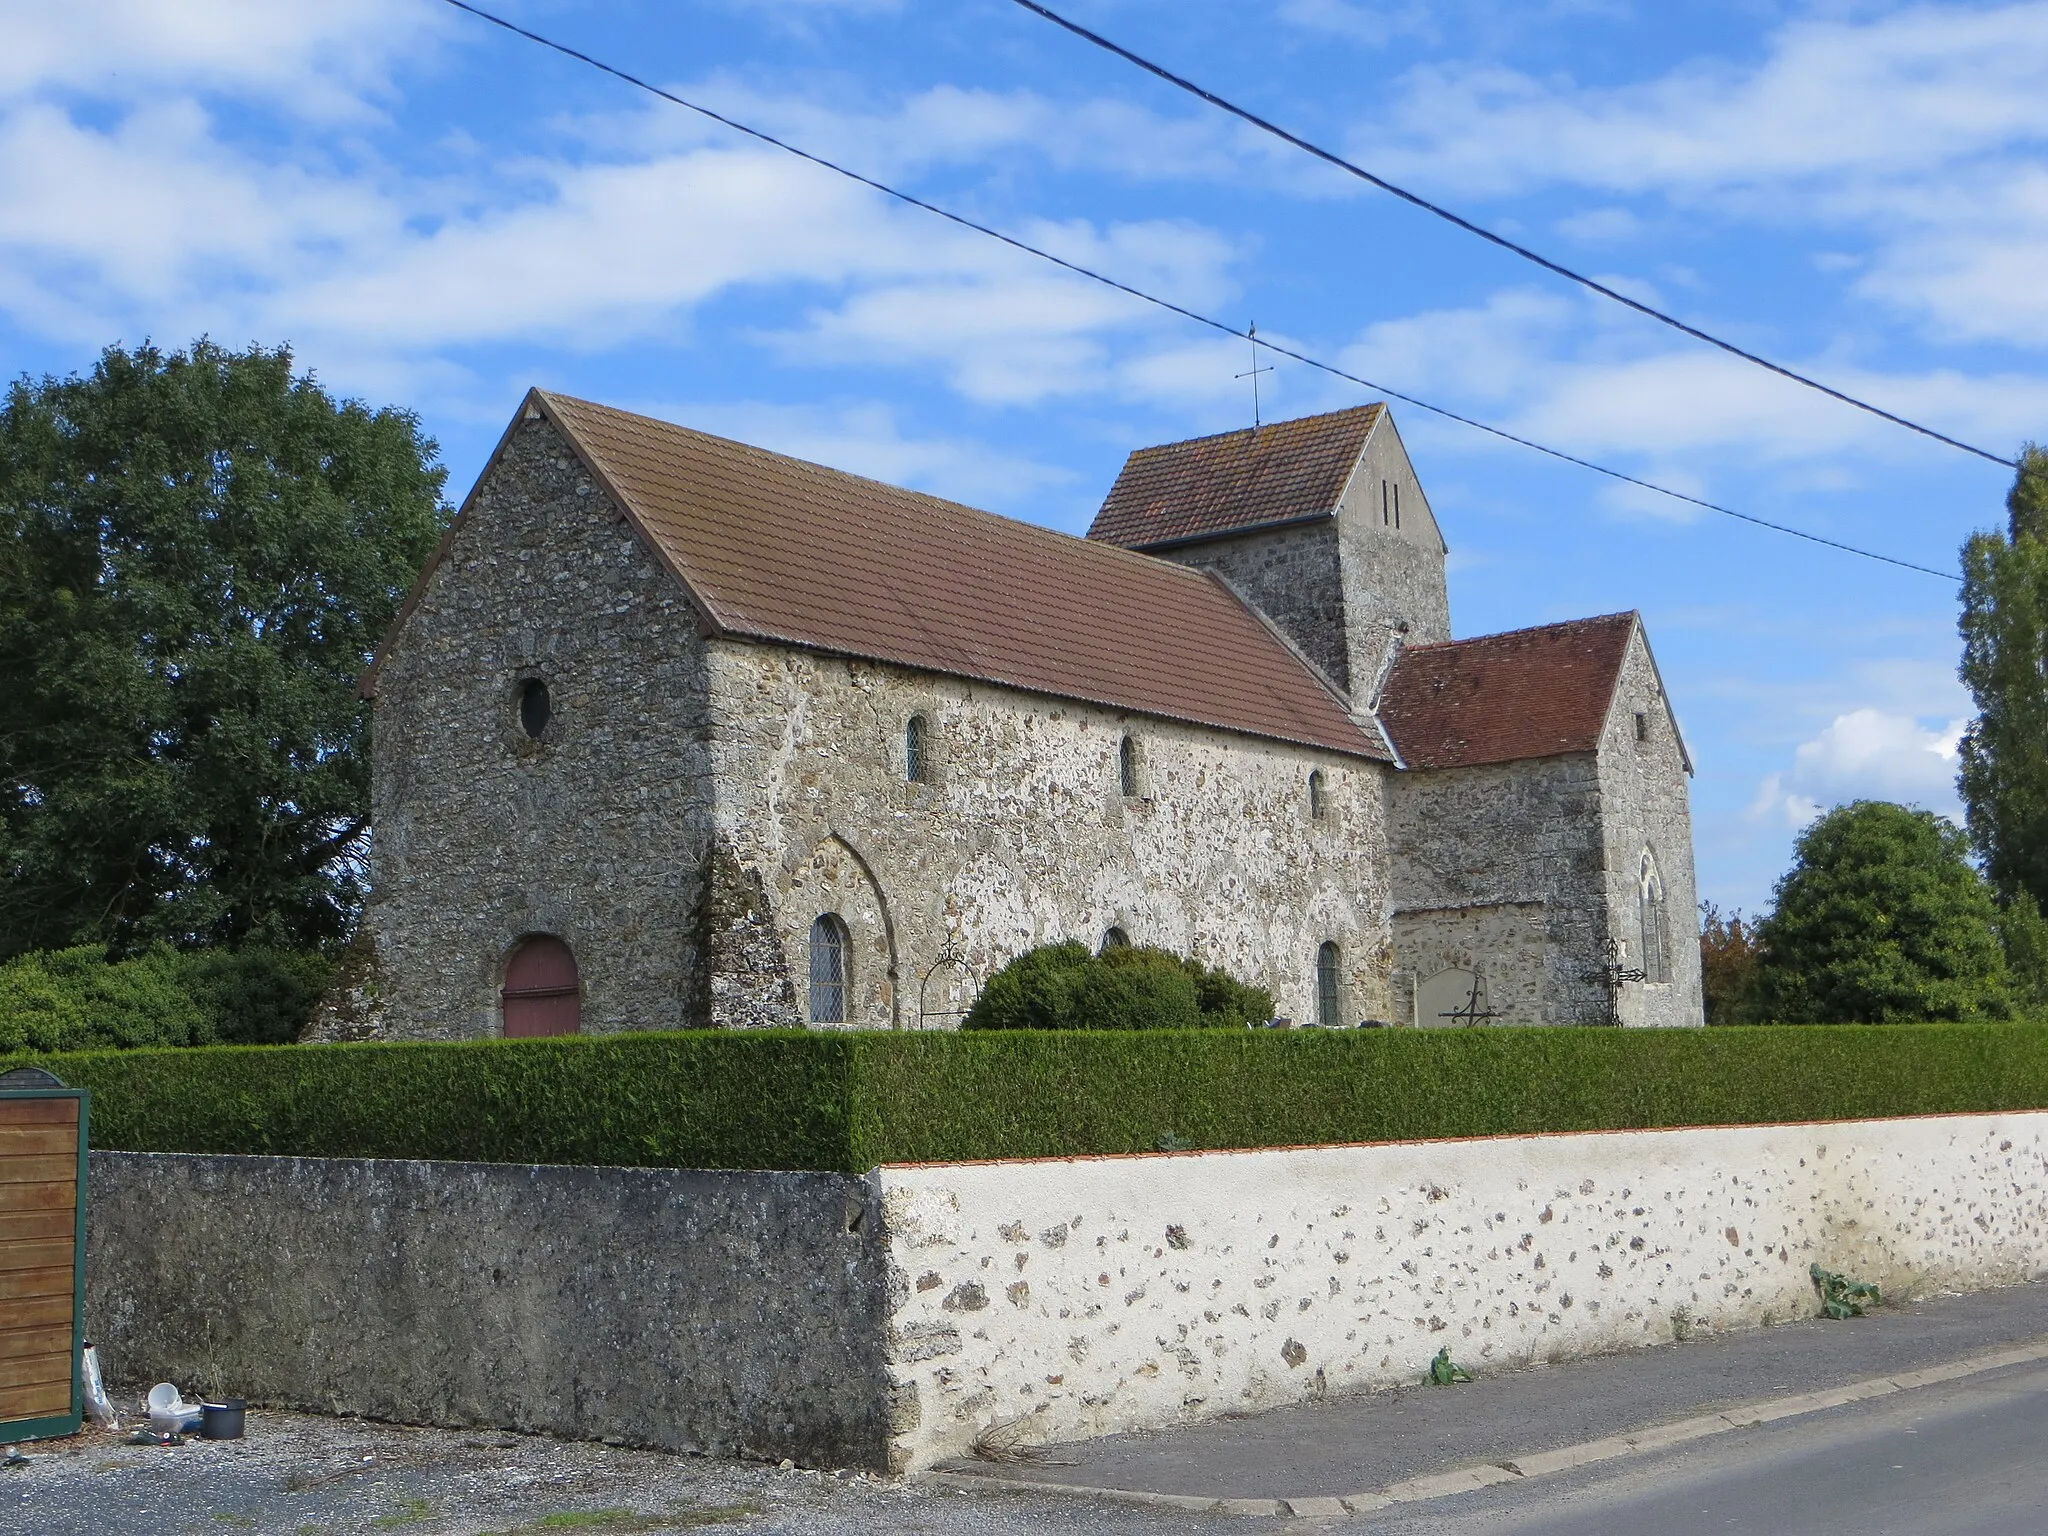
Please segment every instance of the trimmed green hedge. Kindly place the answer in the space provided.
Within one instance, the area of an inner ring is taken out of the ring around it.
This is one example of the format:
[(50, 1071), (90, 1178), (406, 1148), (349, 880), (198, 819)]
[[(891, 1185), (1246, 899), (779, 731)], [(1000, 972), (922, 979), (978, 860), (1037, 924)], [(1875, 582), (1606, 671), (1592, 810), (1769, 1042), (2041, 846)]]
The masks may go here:
[(507, 1042), (117, 1051), (0, 1060), (0, 1068), (33, 1061), (94, 1092), (94, 1144), (107, 1148), (588, 1164), (863, 1171), (881, 1162), (945, 1161), (1479, 1136), (1528, 1132), (1839, 1119), (2048, 1107), (2048, 1029), (2015, 1024), (1666, 1030), (1296, 1031), (657, 1034)]

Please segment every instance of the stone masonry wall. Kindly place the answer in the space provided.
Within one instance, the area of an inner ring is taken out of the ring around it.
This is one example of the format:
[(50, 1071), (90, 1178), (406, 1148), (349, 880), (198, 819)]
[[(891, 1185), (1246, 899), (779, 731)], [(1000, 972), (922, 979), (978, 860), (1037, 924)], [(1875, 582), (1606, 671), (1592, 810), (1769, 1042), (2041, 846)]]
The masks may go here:
[(1437, 967), (1431, 953), (1445, 941), (1441, 933), (1422, 934), (1408, 914), (1513, 902), (1541, 902), (1547, 941), (1543, 1003), (1538, 1023), (1600, 1023), (1606, 1016), (1605, 992), (1584, 973), (1602, 961), (1608, 930), (1608, 853), (1602, 831), (1599, 769), (1594, 753), (1461, 768), (1388, 774), (1388, 835), (1395, 876), (1396, 932), (1415, 934), (1423, 947), (1414, 955), (1397, 952), (1395, 963), (1408, 976)]
[(1475, 1373), (1669, 1341), (1694, 1329), (1753, 1326), (1817, 1311), (1810, 1263), (1879, 1283), (1888, 1297), (2016, 1283), (2048, 1273), (2048, 1113), (1845, 1123), (1484, 1139), (1460, 1142), (883, 1169), (874, 1174), (889, 1242), (894, 1467), (913, 1470), (966, 1452), (977, 1434), (998, 1425), (1023, 1444), (1150, 1428), (1417, 1381), (1440, 1346)]
[[(450, 1038), (499, 1032), (498, 989), (507, 952), (523, 934), (552, 933), (570, 944), (582, 973), (585, 1031), (683, 1027), (692, 1017), (699, 888), (707, 851), (703, 648), (698, 621), (684, 591), (651, 556), (551, 426), (535, 419), (516, 426), (504, 454), (485, 480), (381, 670), (373, 724), (374, 821), (368, 930), (373, 940), (385, 1028), (406, 1037)], [(530, 676), (546, 680), (554, 715), (538, 742), (519, 723), (518, 688)]]
[[(1312, 1019), (1316, 948), (1327, 939), (1340, 944), (1350, 1017), (1388, 1017), (1387, 875), (1379, 764), (945, 677), (783, 648), (719, 641), (708, 647), (718, 850), (740, 869), (759, 873), (799, 1008), (807, 1006), (809, 928), (820, 912), (837, 912), (851, 934), (850, 1023), (870, 1027), (956, 1024), (977, 981), (1029, 946), (1072, 937), (1094, 948), (1113, 925), (1132, 939), (1194, 954), (1273, 991), (1283, 1014)], [(927, 720), (928, 782), (906, 780), (905, 727), (913, 713)], [(1138, 744), (1139, 795), (1120, 794), (1117, 749), (1126, 732)], [(1311, 817), (1307, 780), (1312, 769), (1324, 773), (1325, 817)], [(731, 1011), (722, 1022), (775, 1022)]]
[[(1371, 435), (1339, 505), (1343, 592), (1352, 691), (1362, 708), (1369, 704), (1389, 662), (1396, 636), (1409, 645), (1451, 640), (1444, 540), (1390, 416), (1383, 416)], [(1400, 489), (1401, 524), (1398, 529), (1383, 519), (1383, 485)]]
[[(1458, 1021), (1441, 1018), (1439, 1009), (1423, 1006), (1418, 996), (1432, 977), (1447, 971), (1473, 974), (1483, 979), (1485, 1005), (1498, 1016), (1481, 1022), (1494, 1025), (1533, 1025), (1547, 1021), (1550, 985), (1546, 956), (1547, 930), (1545, 905), (1539, 901), (1476, 904), (1396, 911), (1391, 927), (1396, 959), (1396, 1012), (1392, 1022), (1426, 1027), (1456, 1027)], [(1448, 1006), (1467, 1006), (1469, 989)]]
[(85, 1315), (107, 1371), (123, 1383), (175, 1380), (193, 1394), (230, 1392), (260, 1403), (418, 1423), (480, 1425), (821, 1465), (883, 1466), (889, 1423), (882, 1355), (888, 1289), (867, 1184), (840, 1175), (93, 1152)]
[(1243, 536), (1211, 540), (1159, 552), (1167, 559), (1217, 573), (1270, 620), (1338, 689), (1351, 690), (1350, 649), (1346, 631), (1345, 595), (1337, 523), (1332, 519)]
[[(1670, 982), (1629, 987), (1620, 1001), (1624, 1024), (1683, 1026), (1704, 1024), (1698, 929), (1698, 904), (1687, 780), (1676, 724), (1658, 683), (1648, 644), (1639, 628), (1625, 660), (1615, 703), (1598, 756), (1607, 841), (1607, 885), (1618, 938), (1625, 940), (1631, 964), (1641, 964), (1642, 942), (1638, 897), (1642, 853), (1650, 850), (1663, 881), (1670, 946)], [(1638, 740), (1636, 715), (1643, 715), (1647, 740)]]

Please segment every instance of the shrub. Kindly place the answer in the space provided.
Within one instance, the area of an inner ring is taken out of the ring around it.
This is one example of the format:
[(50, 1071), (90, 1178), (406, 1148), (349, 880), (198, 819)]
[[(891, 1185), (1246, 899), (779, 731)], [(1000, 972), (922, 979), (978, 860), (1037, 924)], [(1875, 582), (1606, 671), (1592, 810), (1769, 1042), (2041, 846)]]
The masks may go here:
[(501, 1162), (865, 1171), (879, 1163), (1099, 1155), (1185, 1148), (1243, 1148), (1682, 1126), (1797, 1122), (2048, 1108), (2048, 1029), (2024, 1024), (1685, 1030), (1532, 1029), (1320, 1031), (731, 1032), (413, 1044), (115, 1051), (27, 1058), (94, 1092), (94, 1144), (134, 1150), (429, 1158)]
[(1153, 947), (1117, 946), (1095, 955), (1079, 942), (1067, 941), (1030, 950), (993, 975), (962, 1024), (966, 1029), (1169, 1029), (1215, 1027), (1238, 1028), (1270, 1019), (1275, 1011), (1271, 994), (1193, 960)]
[(332, 967), (324, 957), (257, 948), (183, 952), (159, 945), (134, 958), (110, 963), (97, 947), (30, 953), (0, 966), (0, 1051), (57, 1051), (230, 1043), (277, 1044), (292, 1041), (320, 998)]

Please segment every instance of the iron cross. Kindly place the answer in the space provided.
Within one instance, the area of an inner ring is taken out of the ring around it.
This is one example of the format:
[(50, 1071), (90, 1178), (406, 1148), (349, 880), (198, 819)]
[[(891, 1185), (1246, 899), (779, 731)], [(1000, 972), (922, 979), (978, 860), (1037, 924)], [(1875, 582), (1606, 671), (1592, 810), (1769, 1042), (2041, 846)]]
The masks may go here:
[(1628, 966), (1623, 963), (1620, 943), (1611, 937), (1606, 942), (1606, 963), (1587, 971), (1587, 979), (1603, 983), (1607, 994), (1607, 1016), (1602, 1022), (1610, 1026), (1620, 1026), (1620, 999), (1625, 985), (1644, 981), (1647, 975), (1641, 968)]
[(1259, 375), (1275, 371), (1271, 366), (1260, 366), (1259, 361), (1258, 343), (1255, 322), (1248, 327), (1247, 336), (1252, 348), (1252, 368), (1233, 376), (1238, 379), (1250, 378), (1252, 384), (1254, 403), (1254, 433), (1258, 430), (1261, 424), (1259, 386)]

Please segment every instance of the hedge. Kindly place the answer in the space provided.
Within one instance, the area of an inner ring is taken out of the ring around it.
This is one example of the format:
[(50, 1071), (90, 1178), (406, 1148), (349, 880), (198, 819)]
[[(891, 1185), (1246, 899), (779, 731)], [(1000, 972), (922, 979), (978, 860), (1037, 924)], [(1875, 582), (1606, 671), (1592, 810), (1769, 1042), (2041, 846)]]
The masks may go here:
[(1842, 1119), (2048, 1107), (2048, 1029), (2027, 1024), (1654, 1030), (1292, 1031), (656, 1034), (521, 1041), (121, 1051), (0, 1060), (0, 1069), (33, 1061), (94, 1092), (94, 1144), (107, 1148), (585, 1164), (862, 1171), (879, 1164), (1479, 1136), (1531, 1132)]

